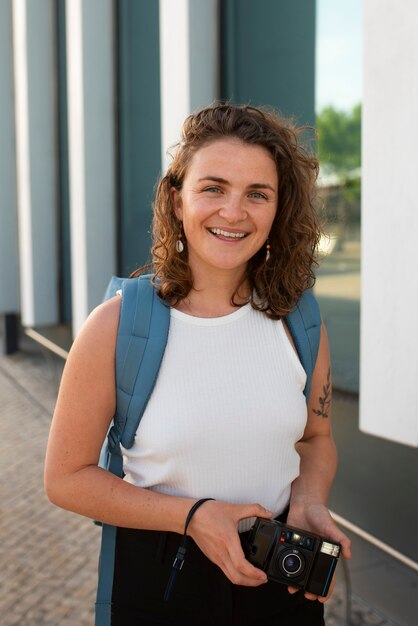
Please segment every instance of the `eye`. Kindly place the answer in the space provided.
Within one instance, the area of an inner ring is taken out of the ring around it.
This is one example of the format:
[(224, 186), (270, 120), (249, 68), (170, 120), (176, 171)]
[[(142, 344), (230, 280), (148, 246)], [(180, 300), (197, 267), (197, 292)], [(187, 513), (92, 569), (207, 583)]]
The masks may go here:
[(219, 187), (215, 186), (211, 186), (204, 188), (203, 192), (204, 191), (206, 192), (217, 193), (221, 193), (221, 189)]
[(267, 200), (268, 199), (266, 195), (260, 192), (256, 191), (249, 193), (249, 196), (254, 198), (257, 199)]

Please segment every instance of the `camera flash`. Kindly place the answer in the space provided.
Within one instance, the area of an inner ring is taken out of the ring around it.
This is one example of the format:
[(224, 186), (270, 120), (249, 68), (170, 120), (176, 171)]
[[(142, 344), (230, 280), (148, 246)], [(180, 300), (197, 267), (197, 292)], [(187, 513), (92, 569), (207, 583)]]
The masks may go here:
[(295, 542), (299, 542), (301, 540), (301, 536), (299, 534), (295, 533), (293, 533), (292, 537), (292, 541)]
[(320, 549), (321, 554), (322, 553), (327, 554), (335, 558), (338, 558), (340, 553), (340, 546), (324, 541), (323, 542)]

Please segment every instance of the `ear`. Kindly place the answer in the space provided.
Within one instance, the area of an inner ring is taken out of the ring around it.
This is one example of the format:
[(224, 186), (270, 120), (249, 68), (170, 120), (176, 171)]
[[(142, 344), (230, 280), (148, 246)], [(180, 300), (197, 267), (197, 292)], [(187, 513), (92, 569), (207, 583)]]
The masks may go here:
[(173, 187), (170, 190), (170, 194), (171, 204), (173, 208), (174, 212), (176, 216), (179, 221), (183, 221), (182, 204), (182, 199), (181, 194), (178, 190)]

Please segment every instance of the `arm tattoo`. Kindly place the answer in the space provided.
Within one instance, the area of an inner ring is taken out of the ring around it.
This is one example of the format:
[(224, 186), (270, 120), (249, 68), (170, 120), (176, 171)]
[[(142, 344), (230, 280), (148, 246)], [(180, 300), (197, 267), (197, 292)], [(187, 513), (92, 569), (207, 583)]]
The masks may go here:
[(320, 409), (313, 409), (313, 413), (318, 416), (325, 418), (329, 418), (329, 412), (331, 400), (331, 370), (329, 369), (328, 371), (326, 384), (323, 387), (323, 395), (319, 396), (319, 401)]

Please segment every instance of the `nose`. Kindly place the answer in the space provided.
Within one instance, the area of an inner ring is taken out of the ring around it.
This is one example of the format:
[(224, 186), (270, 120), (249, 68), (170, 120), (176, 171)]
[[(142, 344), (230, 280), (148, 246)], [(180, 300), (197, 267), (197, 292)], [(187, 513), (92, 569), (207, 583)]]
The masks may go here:
[(244, 202), (241, 196), (231, 194), (230, 196), (224, 197), (222, 205), (218, 212), (219, 216), (223, 219), (230, 224), (235, 224), (246, 219), (247, 213)]

